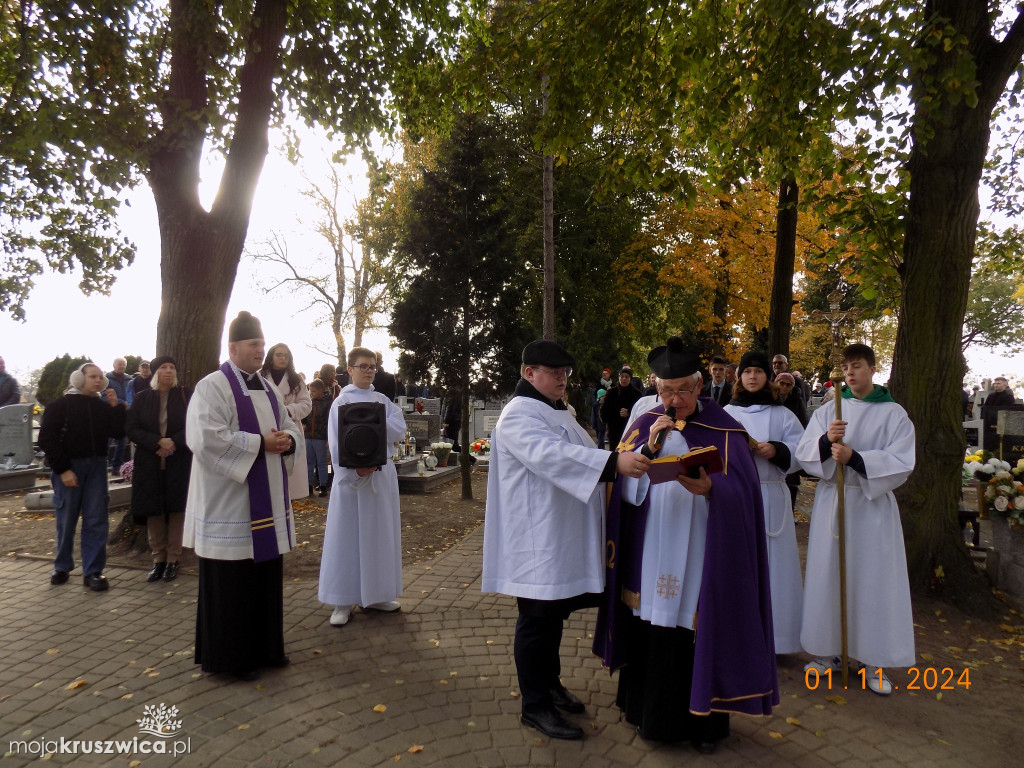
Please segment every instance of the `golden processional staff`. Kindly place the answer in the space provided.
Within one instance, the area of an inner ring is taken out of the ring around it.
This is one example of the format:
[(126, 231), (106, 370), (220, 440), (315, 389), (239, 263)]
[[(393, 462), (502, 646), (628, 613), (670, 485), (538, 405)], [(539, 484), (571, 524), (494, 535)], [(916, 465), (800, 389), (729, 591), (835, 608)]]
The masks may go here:
[[(844, 322), (854, 322), (859, 315), (859, 309), (854, 308), (844, 311), (839, 309), (843, 295), (838, 289), (827, 295), (831, 312), (812, 311), (811, 319), (817, 321), (826, 321), (830, 324), (832, 335), (832, 359), (833, 367), (830, 377), (833, 385), (835, 408), (835, 420), (842, 420), (841, 387), (844, 379), (841, 366), (842, 337), (840, 327)], [(844, 688), (848, 685), (848, 670), (849, 666), (847, 620), (845, 516), (844, 464), (837, 462), (836, 472), (839, 564), (839, 581), (840, 597), (842, 680)]]

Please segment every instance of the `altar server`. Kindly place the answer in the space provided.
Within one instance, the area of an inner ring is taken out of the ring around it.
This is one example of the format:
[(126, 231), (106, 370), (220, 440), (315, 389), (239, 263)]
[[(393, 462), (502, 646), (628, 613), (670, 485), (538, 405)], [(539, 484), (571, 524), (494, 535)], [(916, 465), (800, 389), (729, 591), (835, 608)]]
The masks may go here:
[(738, 380), (725, 411), (742, 425), (757, 447), (751, 446), (759, 478), (766, 527), (775, 649), (775, 653), (796, 653), (802, 651), (799, 640), (802, 614), (803, 588), (791, 497), (786, 481), (786, 474), (799, 468), (795, 451), (804, 431), (797, 417), (778, 400), (778, 390), (770, 380), (772, 370), (767, 355), (756, 351), (749, 351), (743, 355), (738, 368)]
[(841, 653), (836, 470), (837, 462), (844, 465), (847, 578), (848, 655), (866, 665), (866, 684), (871, 691), (886, 696), (893, 690), (883, 668), (915, 665), (914, 629), (903, 535), (894, 489), (903, 484), (915, 465), (915, 429), (903, 408), (894, 402), (887, 388), (872, 383), (876, 359), (871, 347), (854, 343), (842, 351), (842, 368), (847, 384), (842, 390), (842, 420), (835, 419), (834, 407), (817, 408), (797, 449), (797, 458), (808, 473), (821, 479), (817, 485), (809, 534), (801, 639), (804, 649), (818, 657), (806, 666), (822, 673), (828, 669), (839, 670)]
[(522, 722), (555, 739), (581, 739), (582, 730), (558, 712), (582, 713), (585, 705), (560, 682), (559, 648), (564, 621), (573, 610), (597, 605), (603, 589), (605, 482), (615, 479), (617, 471), (637, 478), (650, 466), (648, 458), (630, 452), (618, 453), (597, 448), (586, 430), (569, 414), (562, 399), (575, 360), (564, 348), (552, 341), (535, 341), (523, 348), (521, 375), (514, 397), (504, 408), (492, 433), (484, 535), (482, 590), (516, 596), (519, 614), (515, 631), (514, 654), (522, 700)]
[(229, 327), (229, 361), (197, 383), (186, 417), (186, 441), (194, 456), (185, 517), (184, 545), (195, 549), (200, 567), (195, 658), (205, 672), (228, 673), (246, 681), (258, 678), (260, 668), (286, 666), (283, 636), (283, 555), (296, 544), (287, 480), (293, 454), (302, 437), (301, 428), (291, 420), (279, 393), (258, 373), (263, 361), (265, 343), (259, 319), (242, 311)]
[(335, 607), (329, 621), (334, 626), (346, 625), (356, 605), (373, 610), (391, 612), (401, 608), (397, 598), (402, 591), (401, 532), (399, 492), (396, 466), (391, 460), (378, 467), (356, 468), (342, 466), (339, 442), (339, 408), (350, 403), (381, 403), (385, 409), (387, 452), (389, 458), (394, 444), (402, 438), (407, 430), (403, 412), (389, 397), (374, 390), (373, 383), (377, 368), (375, 352), (363, 347), (355, 347), (349, 352), (347, 369), (349, 382), (331, 405), (328, 428), (328, 443), (335, 472), (328, 509), (320, 574), (319, 597), (321, 602)]

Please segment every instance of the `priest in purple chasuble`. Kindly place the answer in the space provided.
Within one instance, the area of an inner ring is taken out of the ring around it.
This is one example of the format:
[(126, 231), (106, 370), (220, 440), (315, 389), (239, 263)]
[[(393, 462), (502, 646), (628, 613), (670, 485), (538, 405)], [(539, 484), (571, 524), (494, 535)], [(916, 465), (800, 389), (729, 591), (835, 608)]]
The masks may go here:
[(186, 417), (186, 440), (194, 456), (186, 510), (184, 544), (195, 549), (200, 567), (195, 659), (205, 672), (229, 674), (244, 680), (254, 680), (264, 668), (287, 665), (283, 638), (283, 586), (282, 555), (295, 546), (295, 533), (287, 481), (296, 446), (302, 438), (301, 429), (290, 418), (278, 391), (259, 375), (265, 347), (260, 321), (244, 311), (229, 326), (229, 361), (197, 383)]
[(756, 467), (743, 428), (709, 397), (701, 397), (700, 361), (675, 337), (649, 354), (648, 364), (657, 376), (660, 403), (641, 415), (626, 429), (619, 451), (637, 451), (653, 457), (679, 455), (701, 447), (716, 446), (724, 464), (723, 472), (694, 478), (682, 473), (673, 481), (652, 485), (648, 477), (619, 477), (615, 483), (607, 512), (606, 599), (599, 612), (594, 649), (610, 670), (619, 670), (618, 705), (643, 738), (660, 741), (690, 740), (701, 752), (711, 752), (729, 733), (729, 712), (766, 716), (779, 703), (762, 498)]

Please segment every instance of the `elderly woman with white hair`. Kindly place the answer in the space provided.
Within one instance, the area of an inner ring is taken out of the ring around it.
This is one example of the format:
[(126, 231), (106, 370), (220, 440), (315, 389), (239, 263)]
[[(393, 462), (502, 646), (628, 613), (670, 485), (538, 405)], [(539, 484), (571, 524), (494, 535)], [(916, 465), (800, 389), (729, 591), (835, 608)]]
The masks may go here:
[(136, 446), (132, 479), (132, 515), (137, 523), (146, 525), (154, 565), (145, 579), (149, 582), (174, 580), (177, 576), (182, 548), (184, 520), (191, 468), (192, 454), (185, 441), (185, 421), (191, 390), (178, 384), (175, 360), (169, 356), (160, 356), (152, 360), (150, 388), (139, 393), (128, 413), (126, 433)]
[(84, 584), (94, 591), (105, 591), (109, 585), (102, 573), (106, 563), (106, 545), (109, 526), (108, 509), (107, 440), (123, 438), (127, 406), (118, 402), (115, 391), (106, 387), (107, 381), (101, 369), (90, 361), (71, 373), (67, 393), (49, 404), (44, 412), (39, 435), (39, 444), (45, 454), (51, 470), (56, 527), (56, 555), (50, 579), (52, 585), (66, 584), (74, 567), (74, 539), (79, 517), (82, 521), (81, 550)]

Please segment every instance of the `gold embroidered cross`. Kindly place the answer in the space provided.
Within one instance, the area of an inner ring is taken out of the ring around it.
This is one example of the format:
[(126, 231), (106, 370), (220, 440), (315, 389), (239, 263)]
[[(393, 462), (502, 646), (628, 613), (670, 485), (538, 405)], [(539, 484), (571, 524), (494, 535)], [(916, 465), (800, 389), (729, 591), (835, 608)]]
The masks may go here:
[(679, 592), (679, 579), (669, 574), (663, 574), (658, 577), (656, 591), (659, 596), (668, 599), (676, 596)]

